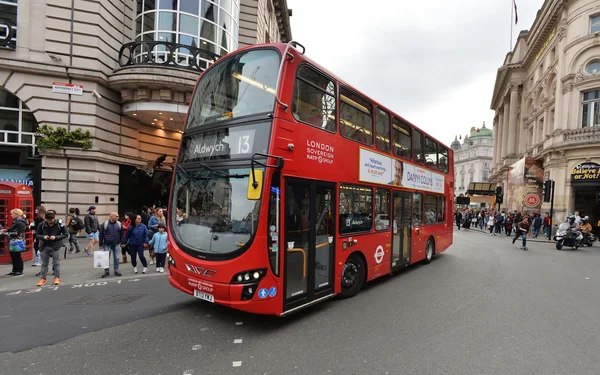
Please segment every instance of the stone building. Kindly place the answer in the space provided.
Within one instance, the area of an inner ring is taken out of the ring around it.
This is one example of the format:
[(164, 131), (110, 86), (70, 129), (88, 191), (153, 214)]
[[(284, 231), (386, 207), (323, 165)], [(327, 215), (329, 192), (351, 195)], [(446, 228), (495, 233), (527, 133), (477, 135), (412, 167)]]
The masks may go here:
[[(600, 0), (546, 0), (539, 11), (531, 29), (520, 33), (514, 49), (507, 54), (502, 66), (498, 71), (490, 109), (495, 110), (493, 173), (491, 180), (503, 186), (505, 191), (505, 202), (514, 202), (505, 208), (535, 211), (549, 211), (550, 204), (541, 202), (541, 190), (540, 181), (550, 179), (555, 181), (555, 219), (563, 221), (567, 213), (577, 210), (591, 217), (596, 223), (600, 218), (600, 128)], [(513, 171), (520, 172), (524, 165), (537, 169), (541, 178), (533, 178), (536, 173), (524, 178), (532, 183), (530, 191), (514, 192), (509, 183), (509, 177)]]
[[(286, 42), (291, 39), (290, 20), (286, 0), (0, 0), (0, 155), (0, 180), (23, 181), (33, 186), (37, 203), (56, 209), (62, 215), (70, 207), (79, 207), (83, 212), (91, 204), (97, 205), (101, 215), (117, 210), (121, 213), (136, 210), (142, 205), (160, 202), (166, 205), (173, 158), (177, 152), (183, 124), (192, 92), (200, 72), (220, 56), (247, 45), (265, 42)], [(92, 147), (88, 150), (72, 146), (42, 152), (35, 146), (34, 132), (43, 125), (91, 132)]]
[(454, 151), (455, 194), (457, 197), (461, 194), (466, 194), (470, 183), (475, 182), (487, 182), (490, 175), (492, 165), (493, 141), (493, 137), (492, 130), (486, 127), (485, 122), (481, 128), (472, 127), (469, 134), (465, 138), (462, 144), (456, 137), (451, 146)]

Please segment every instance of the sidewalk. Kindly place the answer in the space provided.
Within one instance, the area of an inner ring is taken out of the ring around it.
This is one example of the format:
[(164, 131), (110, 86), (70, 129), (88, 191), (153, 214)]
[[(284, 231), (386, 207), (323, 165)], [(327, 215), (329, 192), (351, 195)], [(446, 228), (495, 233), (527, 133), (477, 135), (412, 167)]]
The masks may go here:
[[(547, 237), (541, 237), (541, 233), (539, 238), (533, 238), (528, 236), (527, 239), (528, 242), (533, 242), (550, 244), (554, 244), (556, 242), (552, 240), (550, 240), (549, 241)], [(469, 231), (474, 231), (489, 235), (489, 230), (487, 229), (481, 229), (477, 226), (472, 225)], [(505, 236), (507, 235), (503, 232), (495, 237), (505, 237), (510, 239), (514, 238), (514, 229), (513, 232), (510, 236)], [(464, 232), (464, 228), (460, 230)]]
[[(61, 258), (61, 285), (71, 285), (100, 280), (105, 270), (93, 268), (93, 257), (87, 257), (83, 251), (88, 241), (84, 238), (78, 241), (82, 250), (79, 254), (71, 253), (67, 253), (67, 258), (64, 260), (64, 247), (59, 251)], [(12, 264), (0, 264), (0, 291), (5, 291), (22, 289), (35, 288), (39, 278), (34, 275), (40, 271), (41, 267), (31, 267), (35, 262), (35, 258), (31, 261), (26, 261), (24, 267), (24, 276), (19, 277), (5, 276), (8, 273), (12, 271)], [(111, 276), (105, 280), (122, 279), (141, 278), (160, 275), (163, 276), (167, 273), (161, 274), (156, 273), (155, 266), (148, 266), (149, 269), (148, 274), (141, 274), (143, 268), (138, 260), (138, 275), (134, 274), (131, 264), (131, 259), (128, 254), (128, 263), (122, 264), (120, 262), (119, 269), (123, 276), (117, 277), (113, 275), (113, 267), (112, 256), (110, 262), (110, 270)], [(49, 286), (52, 281), (54, 276), (48, 275)], [(52, 260), (50, 260), (49, 269), (50, 273), (52, 269)], [(146, 251), (145, 258), (149, 261), (148, 253)], [(98, 244), (94, 248), (98, 251)]]

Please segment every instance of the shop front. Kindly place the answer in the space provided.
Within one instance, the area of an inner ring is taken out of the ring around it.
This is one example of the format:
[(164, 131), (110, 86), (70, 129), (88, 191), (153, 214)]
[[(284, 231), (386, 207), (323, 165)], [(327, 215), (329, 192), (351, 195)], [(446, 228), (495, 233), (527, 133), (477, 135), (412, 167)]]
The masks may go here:
[(600, 215), (600, 164), (589, 161), (578, 164), (571, 170), (571, 184), (574, 201), (574, 211), (579, 211), (581, 217), (589, 216), (591, 224), (595, 227), (599, 227)]

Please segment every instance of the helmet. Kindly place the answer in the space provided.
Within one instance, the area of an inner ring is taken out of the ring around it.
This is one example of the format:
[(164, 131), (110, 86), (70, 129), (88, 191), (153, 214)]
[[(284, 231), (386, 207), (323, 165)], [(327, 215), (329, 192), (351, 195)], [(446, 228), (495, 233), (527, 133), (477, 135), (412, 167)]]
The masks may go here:
[(581, 221), (584, 225), (585, 224), (589, 221), (588, 220), (586, 216), (585, 218), (581, 219)]
[(569, 216), (567, 219), (570, 224), (573, 224), (575, 221), (575, 217), (573, 216)]

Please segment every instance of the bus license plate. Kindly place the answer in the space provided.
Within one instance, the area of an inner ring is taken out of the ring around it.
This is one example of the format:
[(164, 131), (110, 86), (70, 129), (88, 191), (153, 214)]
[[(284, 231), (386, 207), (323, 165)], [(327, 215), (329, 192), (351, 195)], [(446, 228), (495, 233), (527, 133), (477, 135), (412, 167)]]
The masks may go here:
[(214, 296), (210, 294), (205, 293), (198, 290), (194, 290), (194, 296), (198, 298), (209, 302), (214, 303)]

